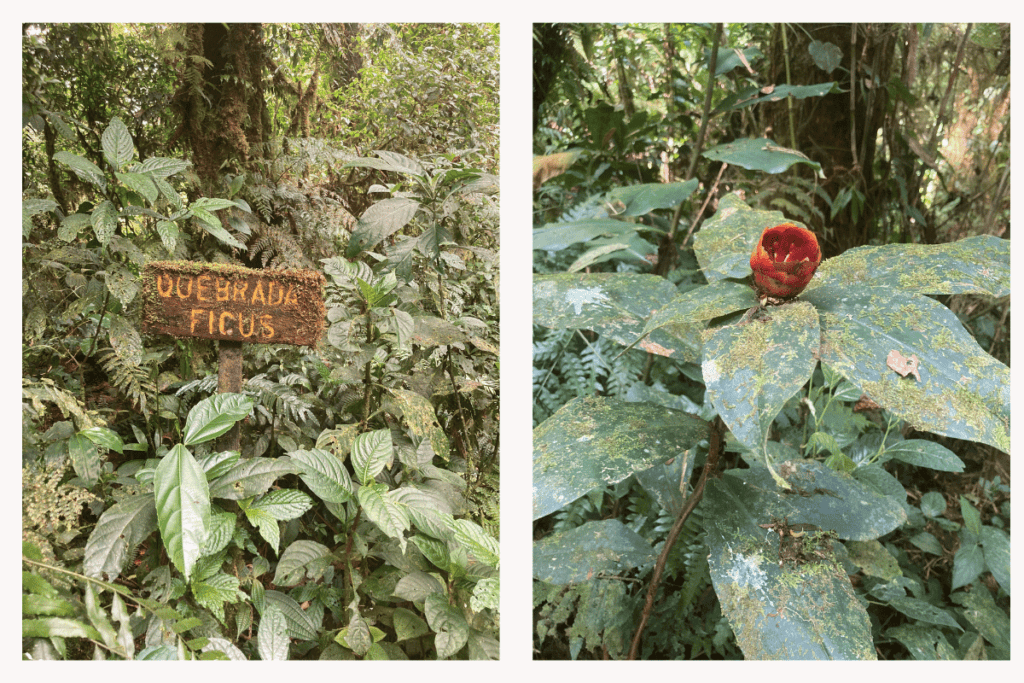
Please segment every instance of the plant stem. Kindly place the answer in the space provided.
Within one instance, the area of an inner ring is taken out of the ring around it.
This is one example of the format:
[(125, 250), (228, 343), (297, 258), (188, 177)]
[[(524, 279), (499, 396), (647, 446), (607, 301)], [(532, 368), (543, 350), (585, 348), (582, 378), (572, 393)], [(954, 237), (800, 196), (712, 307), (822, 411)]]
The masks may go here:
[[(785, 24), (781, 24), (782, 36), (787, 85), (792, 85), (792, 80), (791, 76), (787, 34)], [(795, 127), (794, 122), (794, 115), (792, 105), (793, 100), (792, 96), (787, 96), (787, 109), (789, 122), (790, 144), (790, 149), (796, 149)]]

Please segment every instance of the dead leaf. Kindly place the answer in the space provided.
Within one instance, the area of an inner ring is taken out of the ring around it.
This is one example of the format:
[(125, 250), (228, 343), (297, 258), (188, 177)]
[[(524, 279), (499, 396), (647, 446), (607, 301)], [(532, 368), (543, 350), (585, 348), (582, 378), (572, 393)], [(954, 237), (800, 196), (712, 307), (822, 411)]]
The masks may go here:
[(919, 362), (916, 354), (906, 357), (902, 355), (899, 351), (894, 349), (890, 351), (887, 357), (887, 366), (903, 377), (913, 374), (917, 381), (922, 381), (918, 369)]

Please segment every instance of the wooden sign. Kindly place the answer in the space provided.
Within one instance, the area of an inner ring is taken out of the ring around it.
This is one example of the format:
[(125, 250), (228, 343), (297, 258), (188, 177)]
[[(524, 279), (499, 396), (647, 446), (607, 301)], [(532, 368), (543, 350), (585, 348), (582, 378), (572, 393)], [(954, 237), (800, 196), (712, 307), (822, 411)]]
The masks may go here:
[(254, 270), (231, 265), (178, 261), (163, 261), (146, 264), (143, 274), (143, 295), (144, 299), (143, 332), (181, 337), (196, 337), (244, 343), (287, 344), (313, 347), (319, 340), (324, 326), (323, 274), (309, 270)]

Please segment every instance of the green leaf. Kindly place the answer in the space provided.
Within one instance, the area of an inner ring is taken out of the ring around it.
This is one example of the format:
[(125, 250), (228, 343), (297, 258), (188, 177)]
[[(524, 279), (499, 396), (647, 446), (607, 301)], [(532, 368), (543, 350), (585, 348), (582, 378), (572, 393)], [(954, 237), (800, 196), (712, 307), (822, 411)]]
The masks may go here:
[(699, 180), (692, 179), (684, 182), (635, 184), (613, 189), (608, 194), (608, 199), (613, 205), (620, 202), (625, 206), (624, 210), (615, 212), (617, 216), (630, 217), (646, 215), (654, 210), (672, 208), (682, 203), (697, 189)]
[(964, 630), (948, 612), (925, 601), (908, 596), (903, 596), (890, 599), (889, 603), (892, 607), (915, 620), (923, 622), (952, 628), (962, 631)]
[(342, 168), (363, 167), (411, 175), (425, 176), (425, 172), (422, 166), (416, 160), (395, 152), (377, 150), (373, 151), (379, 155), (380, 159), (371, 157), (355, 159), (345, 164)]
[(179, 230), (177, 224), (171, 221), (157, 221), (156, 226), (157, 232), (160, 237), (163, 244), (167, 251), (173, 253), (176, 247)]
[(97, 449), (96, 444), (81, 434), (77, 434), (68, 439), (67, 445), (74, 471), (85, 483), (89, 487), (93, 486), (98, 480), (102, 465), (102, 459)]
[(83, 571), (86, 575), (106, 580), (112, 580), (118, 577), (138, 545), (157, 529), (157, 517), (153, 494), (149, 493), (126, 498), (104, 511), (90, 535), (85, 547)]
[(201, 210), (191, 210), (196, 218), (199, 225), (205, 231), (227, 246), (241, 250), (246, 250), (245, 246), (220, 225), (220, 222), (211, 214)]
[(267, 606), (261, 616), (257, 638), (257, 651), (262, 661), (287, 661), (288, 653), (290, 642), (287, 632), (287, 619), (280, 609), (276, 605), (272, 604)]
[(1008, 660), (1011, 646), (1011, 627), (1010, 618), (1006, 611), (997, 606), (990, 593), (986, 590), (979, 590), (967, 592), (961, 591), (951, 594), (950, 599), (963, 607), (963, 614), (970, 624), (991, 644), (1006, 651)]
[(265, 594), (266, 605), (263, 610), (264, 614), (269, 608), (276, 607), (284, 615), (287, 622), (287, 632), (289, 637), (305, 641), (317, 641), (320, 625), (311, 618), (291, 596), (274, 590), (267, 590)]
[(182, 572), (187, 582), (205, 543), (210, 513), (210, 494), (203, 470), (185, 446), (178, 444), (165, 455), (157, 467), (154, 478), (154, 488), (158, 525), (163, 543), (173, 564)]
[(292, 461), (301, 468), (300, 477), (313, 492), (324, 501), (334, 503), (344, 503), (352, 498), (353, 485), (347, 470), (339, 458), (325, 451), (317, 449), (292, 451), (288, 454)]
[(428, 633), (429, 628), (426, 622), (415, 613), (405, 608), (397, 607), (392, 615), (393, 625), (395, 630), (397, 642), (418, 638)]
[(839, 47), (832, 43), (813, 40), (808, 47), (808, 51), (817, 66), (828, 73), (832, 72), (840, 65), (842, 58), (842, 51)]
[(630, 403), (602, 397), (585, 397), (571, 400), (534, 431), (533, 491), (533, 517), (537, 519), (561, 508), (603, 484), (612, 484), (678, 455), (709, 436), (709, 424), (695, 416), (647, 403)]
[(1010, 539), (1008, 534), (1002, 530), (991, 526), (984, 526), (981, 530), (980, 537), (986, 566), (1004, 591), (1009, 595), (1011, 578), (1010, 565)]
[(240, 500), (265, 493), (278, 478), (287, 474), (296, 474), (299, 470), (286, 458), (268, 458), (263, 457), (240, 460), (224, 474), (212, 480), (210, 492), (212, 497), (234, 500)]
[(352, 615), (345, 634), (345, 642), (350, 649), (357, 655), (362, 656), (366, 655), (372, 645), (372, 638), (369, 627), (365, 620), (361, 617), (357, 615)]
[(131, 173), (121, 173), (119, 172), (114, 174), (118, 180), (127, 187), (142, 196), (151, 205), (156, 202), (160, 194), (156, 184), (149, 176), (143, 174)]
[[(848, 521), (834, 510), (866, 509), (859, 504), (820, 495), (808, 497), (781, 494), (764, 469), (726, 472), (722, 479), (708, 481), (705, 495), (709, 565), (712, 582), (720, 600), (723, 614), (728, 618), (737, 641), (747, 660), (779, 659), (858, 660), (875, 659), (870, 621), (841, 566), (837, 562), (827, 538), (807, 529), (802, 538), (786, 537), (787, 544), (799, 544), (803, 560), (780, 553), (784, 541), (776, 530), (759, 527), (785, 517), (777, 514), (793, 498), (827, 498), (832, 502), (816, 506), (825, 510), (824, 519), (813, 514), (801, 515), (798, 522), (814, 524), (812, 518), (823, 524), (822, 530)], [(801, 478), (810, 473), (809, 485), (819, 484), (815, 477), (826, 475), (823, 465), (815, 462), (799, 472)], [(850, 477), (831, 473), (851, 486), (855, 485)], [(798, 521), (790, 514), (788, 521), (792, 525)]]
[(945, 510), (947, 506), (946, 500), (940, 493), (932, 491), (924, 494), (921, 499), (920, 508), (922, 512), (925, 516), (934, 518), (940, 516)]
[(704, 275), (709, 283), (726, 278), (743, 279), (751, 274), (750, 261), (751, 255), (764, 229), (784, 223), (792, 223), (805, 228), (802, 223), (790, 221), (781, 212), (753, 210), (734, 194), (728, 194), (720, 201), (718, 210), (712, 218), (704, 223), (694, 238), (694, 251)]
[(877, 540), (867, 541), (848, 541), (844, 544), (848, 552), (850, 561), (862, 570), (865, 575), (877, 577), (887, 582), (891, 581), (902, 575), (897, 559)]
[(119, 118), (115, 117), (110, 122), (101, 137), (101, 142), (105, 159), (114, 169), (119, 169), (131, 160), (134, 155), (134, 147), (131, 135), (126, 126)]
[(969, 502), (965, 496), (960, 495), (960, 506), (965, 528), (977, 537), (980, 537), (982, 526), (980, 514), (976, 508)]
[(252, 510), (261, 510), (274, 519), (280, 521), (287, 521), (297, 518), (313, 507), (312, 498), (301, 491), (290, 489), (278, 489), (271, 491), (256, 499), (247, 509)]
[(975, 581), (985, 568), (983, 549), (976, 543), (961, 542), (961, 546), (954, 556), (954, 561), (951, 585), (951, 591), (970, 584)]
[(105, 283), (110, 292), (119, 300), (123, 308), (127, 308), (128, 304), (132, 301), (140, 290), (141, 284), (139, 277), (124, 265), (114, 262), (107, 265)]
[(345, 256), (351, 258), (368, 249), (373, 247), (408, 224), (416, 214), (421, 205), (419, 201), (405, 197), (395, 197), (380, 201), (370, 206), (359, 219), (351, 234)]
[(921, 532), (912, 537), (910, 540), (914, 545), (923, 551), (938, 556), (943, 555), (943, 548), (935, 536), (927, 532)]
[[(983, 351), (951, 311), (937, 302), (921, 295), (886, 288), (868, 287), (846, 288), (832, 285), (817, 288), (801, 295), (822, 313), (822, 362), (847, 378), (878, 404), (921, 429), (966, 440), (981, 441), (1009, 453), (1010, 385), (1009, 369)], [(894, 351), (905, 358), (917, 355), (920, 381), (912, 374), (904, 377), (888, 366), (889, 355)]]
[(193, 210), (198, 209), (204, 212), (211, 212), (231, 208), (241, 208), (236, 200), (206, 197), (201, 197), (191, 204), (189, 208)]
[(75, 240), (83, 228), (91, 226), (92, 222), (91, 214), (73, 213), (63, 218), (57, 234), (58, 238), (66, 242), (71, 242)]
[(390, 429), (381, 429), (358, 435), (353, 442), (351, 453), (351, 460), (357, 477), (361, 483), (366, 484), (372, 483), (376, 477), (392, 459), (393, 451)]
[(678, 296), (653, 313), (644, 328), (645, 334), (671, 323), (678, 323), (685, 326), (699, 323), (743, 309), (748, 309), (758, 305), (758, 300), (755, 292), (749, 284), (726, 280), (718, 280), (707, 285), (697, 287)]
[(280, 530), (278, 521), (269, 511), (259, 508), (246, 507), (243, 504), (242, 509), (248, 522), (254, 526), (260, 535), (270, 546), (275, 553), (279, 552), (280, 536)]
[(558, 585), (583, 582), (599, 575), (622, 575), (628, 570), (653, 564), (658, 554), (645, 539), (616, 519), (587, 522), (581, 526), (552, 534), (534, 543), (533, 560), (533, 575), (535, 579)]
[(395, 587), (394, 594), (398, 598), (411, 602), (421, 602), (429, 595), (433, 593), (443, 593), (444, 589), (442, 585), (434, 576), (422, 571), (413, 571), (399, 579)]
[(325, 546), (317, 542), (305, 540), (297, 540), (290, 544), (283, 552), (278, 563), (273, 581), (277, 586), (293, 586), (297, 584), (306, 576), (313, 581), (317, 581), (322, 577), (324, 569), (331, 564), (333, 557), (329, 549)]
[(178, 159), (159, 157), (150, 157), (141, 163), (136, 165), (131, 169), (133, 173), (148, 174), (160, 178), (165, 178), (184, 171), (192, 164), (187, 161)]
[(119, 435), (115, 432), (105, 427), (93, 427), (79, 431), (79, 434), (86, 437), (94, 443), (119, 453), (123, 453), (124, 445)]
[(795, 99), (803, 99), (811, 97), (820, 97), (833, 92), (841, 92), (834, 81), (819, 84), (805, 85), (781, 85), (771, 86), (769, 91), (765, 92), (760, 86), (756, 86), (745, 88), (723, 99), (721, 103), (716, 106), (712, 113), (719, 113), (744, 108), (756, 104), (766, 102), (776, 102), (791, 97)]
[(478, 561), (484, 564), (495, 568), (499, 568), (499, 546), (498, 541), (486, 533), (481, 526), (468, 519), (459, 519), (454, 521), (455, 540)]
[[(645, 318), (677, 295), (675, 287), (665, 278), (652, 275), (602, 273), (598, 274), (564, 274), (535, 276), (533, 282), (533, 307), (534, 323), (555, 329), (589, 329), (623, 346), (631, 346), (642, 336)], [(696, 360), (700, 347), (700, 331), (703, 326), (670, 324), (656, 330), (638, 345), (645, 351), (688, 361)]]
[(184, 444), (188, 446), (199, 444), (216, 438), (228, 432), (236, 423), (249, 415), (253, 406), (253, 398), (241, 394), (221, 393), (202, 400), (188, 413), (184, 433)]
[(707, 388), (707, 397), (738, 440), (757, 454), (766, 457), (765, 445), (774, 420), (784, 405), (810, 378), (817, 363), (819, 332), (818, 312), (809, 303), (797, 301), (768, 309), (766, 317), (713, 330), (708, 337), (703, 350), (702, 372)]
[(388, 537), (398, 540), (400, 546), (404, 553), (406, 544), (404, 532), (410, 528), (410, 522), (408, 514), (405, 509), (388, 490), (386, 485), (374, 482), (365, 484), (357, 491), (357, 498), (365, 517), (374, 524)]
[(215, 615), (219, 621), (224, 622), (224, 603), (236, 603), (240, 601), (239, 592), (239, 579), (234, 576), (219, 572), (202, 579), (193, 576), (191, 589), (197, 603)]
[(141, 337), (133, 325), (120, 315), (108, 314), (110, 319), (109, 340), (117, 356), (127, 365), (136, 367), (141, 363), (143, 347)]
[(703, 156), (714, 161), (720, 161), (747, 169), (775, 174), (783, 173), (796, 163), (806, 164), (820, 172), (821, 168), (820, 164), (811, 160), (802, 152), (780, 146), (773, 140), (766, 138), (747, 139), (745, 138), (713, 147), (703, 152)]
[(469, 633), (469, 626), (460, 610), (448, 602), (448, 598), (442, 594), (434, 593), (426, 597), (424, 604), (424, 612), (429, 626), (435, 633), (435, 645), (438, 659), (446, 659), (452, 657), (467, 644)]
[(101, 245), (106, 245), (111, 238), (115, 233), (118, 223), (118, 213), (116, 207), (108, 200), (104, 200), (92, 210), (90, 217), (97, 240)]
[(920, 439), (910, 439), (892, 444), (883, 453), (903, 462), (940, 471), (963, 472), (965, 467), (963, 461), (951, 451), (943, 446), (931, 441)]
[(22, 619), (22, 638), (87, 638), (99, 641), (101, 637), (97, 630), (91, 626), (75, 620), (55, 617), (36, 619)]
[(547, 224), (533, 230), (533, 250), (543, 250), (558, 251), (577, 243), (588, 242), (596, 238), (603, 236), (611, 238), (624, 238), (634, 235), (638, 229), (647, 227), (639, 224), (608, 218), (592, 218), (572, 222)]
[(851, 288), (856, 285), (891, 288), (909, 292), (937, 295), (971, 293), (1000, 297), (1010, 294), (1010, 241), (990, 235), (981, 235), (939, 245), (903, 244), (858, 247), (823, 262), (806, 291), (810, 292), (818, 286), (833, 286)]
[(67, 166), (82, 180), (97, 186), (101, 191), (106, 189), (106, 180), (102, 170), (90, 161), (84, 158), (69, 152), (62, 151), (53, 155), (54, 160)]

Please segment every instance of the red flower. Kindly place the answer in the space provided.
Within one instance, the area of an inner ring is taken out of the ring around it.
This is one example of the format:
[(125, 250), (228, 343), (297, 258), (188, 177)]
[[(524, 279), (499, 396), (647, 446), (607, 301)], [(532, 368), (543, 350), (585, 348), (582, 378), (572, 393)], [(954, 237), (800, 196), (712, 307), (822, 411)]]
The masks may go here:
[(821, 261), (821, 252), (814, 234), (807, 229), (788, 223), (765, 229), (762, 234), (752, 254), (750, 264), (753, 271), (755, 288), (761, 293), (772, 297), (787, 298), (795, 296), (807, 286)]

